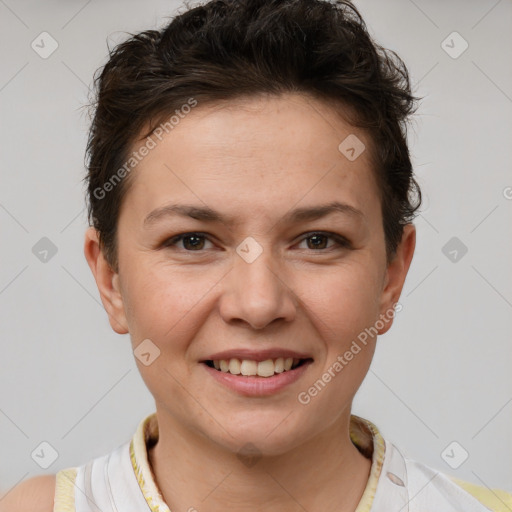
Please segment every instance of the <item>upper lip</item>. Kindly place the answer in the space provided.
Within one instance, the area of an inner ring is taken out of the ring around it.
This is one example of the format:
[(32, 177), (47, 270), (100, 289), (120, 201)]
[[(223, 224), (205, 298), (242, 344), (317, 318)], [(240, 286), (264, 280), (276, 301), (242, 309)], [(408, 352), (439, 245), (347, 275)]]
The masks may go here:
[(261, 350), (241, 349), (235, 349), (227, 350), (215, 353), (203, 360), (203, 361), (214, 360), (228, 360), (234, 358), (240, 359), (253, 360), (258, 362), (270, 359), (276, 359), (280, 357), (285, 358), (290, 358), (305, 359), (312, 358), (311, 355), (283, 348), (272, 348), (270, 349)]

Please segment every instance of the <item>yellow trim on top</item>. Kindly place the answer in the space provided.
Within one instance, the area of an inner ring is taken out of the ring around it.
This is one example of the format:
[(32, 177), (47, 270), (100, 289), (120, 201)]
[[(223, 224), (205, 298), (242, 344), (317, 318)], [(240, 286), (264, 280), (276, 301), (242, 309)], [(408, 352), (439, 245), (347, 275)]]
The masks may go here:
[(156, 411), (143, 419), (140, 423), (130, 443), (130, 459), (140, 488), (146, 501), (152, 512), (170, 512), (169, 508), (164, 501), (156, 482), (148, 460), (147, 445), (149, 439), (158, 439), (158, 427)]
[(53, 512), (76, 512), (75, 505), (75, 489), (74, 489), (77, 473), (77, 468), (67, 468), (56, 473), (56, 485), (54, 499), (54, 507)]
[[(170, 512), (158, 488), (148, 460), (147, 444), (150, 439), (154, 443), (158, 438), (158, 426), (156, 412), (148, 416), (141, 421), (130, 443), (129, 448), (131, 463), (139, 486), (152, 512)], [(373, 502), (381, 472), (385, 454), (385, 441), (376, 426), (368, 420), (352, 415), (350, 419), (350, 439), (366, 457), (372, 452), (372, 464), (369, 478), (361, 499), (355, 512), (370, 512)], [(492, 512), (512, 512), (512, 496), (510, 492), (499, 489), (493, 489), (475, 484), (450, 476), (451, 480), (475, 498)], [(75, 485), (77, 474), (77, 468), (69, 468), (59, 471), (56, 475), (56, 483), (53, 512), (76, 512), (75, 495)]]
[[(385, 442), (377, 427), (370, 421), (351, 414), (350, 427), (350, 436), (353, 443), (358, 447), (365, 447), (367, 450), (373, 443), (373, 450), (371, 470), (365, 489), (355, 512), (370, 512), (372, 507), (377, 487), (381, 473), (385, 455)], [(372, 437), (363, 435), (367, 428)]]

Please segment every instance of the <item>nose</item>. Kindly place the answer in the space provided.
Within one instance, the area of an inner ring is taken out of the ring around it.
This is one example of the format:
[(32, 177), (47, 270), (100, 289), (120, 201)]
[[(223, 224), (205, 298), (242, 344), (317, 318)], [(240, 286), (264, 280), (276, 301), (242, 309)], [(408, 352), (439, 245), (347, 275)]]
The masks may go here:
[(278, 266), (272, 260), (272, 256), (269, 251), (264, 251), (257, 259), (251, 262), (247, 262), (241, 257), (235, 255), (233, 267), (224, 280), (224, 287), (220, 302), (220, 314), (226, 323), (243, 322), (248, 324), (254, 329), (262, 329), (273, 322), (279, 320), (289, 322), (295, 319), (297, 299), (293, 291), (279, 274)]

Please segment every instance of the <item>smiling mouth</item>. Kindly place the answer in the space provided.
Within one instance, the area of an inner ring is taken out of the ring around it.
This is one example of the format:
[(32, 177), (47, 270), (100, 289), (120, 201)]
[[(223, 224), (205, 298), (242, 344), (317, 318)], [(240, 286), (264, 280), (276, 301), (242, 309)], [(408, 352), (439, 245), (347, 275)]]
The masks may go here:
[(269, 359), (262, 361), (257, 361), (246, 359), (240, 359), (236, 358), (217, 360), (207, 360), (202, 362), (210, 367), (215, 369), (220, 372), (229, 373), (233, 375), (246, 376), (271, 377), (278, 374), (291, 371), (305, 364), (314, 361), (310, 358), (304, 359), (279, 357), (274, 359)]

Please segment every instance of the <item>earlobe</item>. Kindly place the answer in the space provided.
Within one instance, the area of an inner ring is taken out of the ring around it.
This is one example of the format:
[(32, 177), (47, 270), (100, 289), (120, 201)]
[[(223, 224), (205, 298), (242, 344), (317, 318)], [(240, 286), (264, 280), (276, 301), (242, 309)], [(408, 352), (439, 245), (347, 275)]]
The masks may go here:
[(85, 231), (84, 250), (84, 254), (95, 279), (103, 305), (108, 315), (110, 324), (113, 330), (119, 334), (126, 334), (129, 332), (125, 313), (123, 300), (119, 284), (119, 274), (112, 269), (106, 260), (100, 247), (98, 233), (94, 227), (90, 227)]
[(395, 305), (399, 300), (406, 277), (411, 264), (415, 248), (416, 238), (416, 232), (414, 224), (408, 224), (404, 226), (401, 242), (397, 248), (394, 259), (387, 265), (385, 285), (382, 292), (380, 314), (389, 320), (384, 323), (383, 329), (379, 329), (378, 334), (383, 334), (388, 331), (392, 324), (392, 319), (394, 316)]

